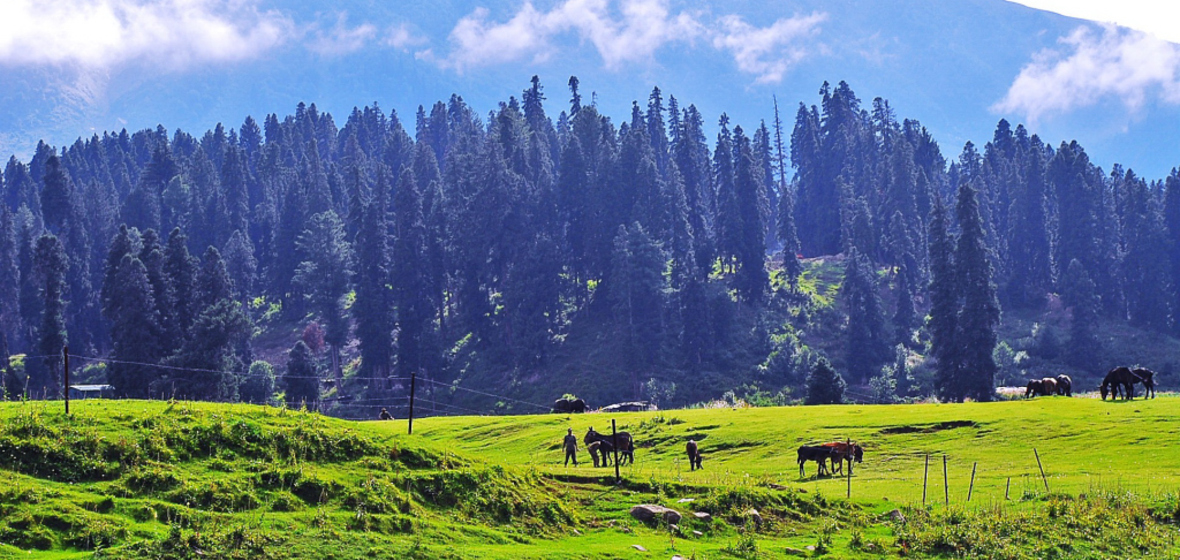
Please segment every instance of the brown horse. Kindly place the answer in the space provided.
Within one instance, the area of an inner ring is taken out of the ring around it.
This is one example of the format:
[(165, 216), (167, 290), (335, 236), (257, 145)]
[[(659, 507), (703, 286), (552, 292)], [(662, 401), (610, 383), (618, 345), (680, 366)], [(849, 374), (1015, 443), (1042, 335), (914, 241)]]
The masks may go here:
[[(832, 450), (831, 463), (832, 461), (832, 472), (842, 472), (843, 462), (851, 459), (858, 463), (863, 462), (863, 448), (855, 443), (841, 442), (829, 442), (821, 445)], [(850, 462), (850, 476), (852, 473), (852, 467)]]

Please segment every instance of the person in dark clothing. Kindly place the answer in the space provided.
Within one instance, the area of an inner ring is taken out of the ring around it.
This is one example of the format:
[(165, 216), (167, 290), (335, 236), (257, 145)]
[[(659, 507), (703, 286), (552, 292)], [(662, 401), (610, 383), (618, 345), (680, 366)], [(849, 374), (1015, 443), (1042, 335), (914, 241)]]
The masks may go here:
[(563, 442), (563, 447), (565, 451), (565, 466), (568, 466), (572, 458), (575, 468), (578, 464), (577, 457), (577, 439), (572, 432), (572, 428), (569, 428)]
[(389, 420), (393, 419), (393, 416), (388, 412), (386, 408), (382, 408), (379, 416), (381, 420)]

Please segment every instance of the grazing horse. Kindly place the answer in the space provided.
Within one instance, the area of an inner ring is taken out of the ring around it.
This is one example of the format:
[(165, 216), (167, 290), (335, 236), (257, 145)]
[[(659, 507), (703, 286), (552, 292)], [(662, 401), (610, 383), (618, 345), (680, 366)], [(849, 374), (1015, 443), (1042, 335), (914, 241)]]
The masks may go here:
[[(832, 472), (842, 472), (843, 462), (852, 459), (857, 463), (863, 462), (863, 448), (856, 444), (851, 444), (847, 442), (828, 442), (820, 446), (833, 450), (830, 458), (832, 463)], [(850, 476), (852, 473), (852, 468), (850, 464)]]
[(800, 471), (800, 478), (805, 477), (805, 471), (804, 466), (807, 461), (814, 461), (818, 464), (817, 477), (827, 474), (827, 470), (826, 465), (829, 459), (834, 459), (836, 453), (834, 449), (822, 446), (800, 446), (797, 451), (797, 460)]
[[(618, 445), (618, 451), (621, 456), (619, 462), (620, 465), (634, 462), (634, 442), (629, 432), (621, 431), (616, 434)], [(584, 443), (588, 446), (594, 442), (600, 442), (604, 450), (614, 451), (613, 437), (610, 435), (598, 433), (591, 426), (584, 437)]]
[(1069, 397), (1072, 396), (1072, 380), (1069, 375), (1061, 374), (1056, 377), (1057, 387), (1057, 394)]
[(1154, 378), (1155, 372), (1145, 368), (1137, 368), (1131, 371), (1140, 378), (1140, 382), (1144, 385), (1145, 395), (1145, 399), (1148, 398), (1148, 394), (1150, 394), (1150, 398), (1155, 398), (1155, 389)]
[(1125, 366), (1121, 366), (1111, 369), (1103, 379), (1100, 389), (1102, 399), (1105, 400), (1109, 392), (1113, 399), (1118, 397), (1120, 388), (1125, 391), (1124, 400), (1130, 399), (1134, 399), (1134, 391), (1133, 387), (1135, 383), (1144, 383), (1143, 379), (1130, 369)]
[(689, 440), (686, 445), (686, 451), (690, 465), (690, 471), (702, 468), (702, 457), (700, 452), (698, 443), (693, 440)]
[(1025, 398), (1033, 397), (1046, 394), (1044, 387), (1043, 379), (1034, 379), (1027, 382)]

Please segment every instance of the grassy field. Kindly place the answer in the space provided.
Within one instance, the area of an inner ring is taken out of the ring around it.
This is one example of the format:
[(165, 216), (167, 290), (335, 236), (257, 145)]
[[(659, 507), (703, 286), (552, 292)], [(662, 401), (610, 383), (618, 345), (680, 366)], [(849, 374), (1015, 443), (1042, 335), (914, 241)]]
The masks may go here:
[[(1089, 398), (1052, 398), (998, 403), (686, 410), (610, 415), (420, 418), (407, 437), (405, 421), (347, 422), (301, 412), (240, 405), (146, 402), (75, 402), (73, 418), (63, 418), (59, 403), (0, 404), (0, 558), (672, 558), (777, 558), (794, 554), (835, 558), (923, 557), (1022, 558), (1175, 558), (1180, 517), (1179, 397), (1165, 396), (1153, 401), (1107, 402)], [(589, 426), (607, 432), (612, 419), (637, 438), (636, 463), (622, 468), (623, 485), (614, 486), (612, 470), (562, 466), (559, 444), (567, 426), (581, 436)], [(844, 500), (849, 479), (816, 478), (813, 463), (801, 479), (793, 453), (799, 444), (849, 438), (864, 444), (867, 454), (851, 478), (852, 500)], [(643, 502), (712, 514), (712, 522), (688, 518), (676, 530), (632, 521), (628, 509)], [(682, 455), (685, 440), (701, 441), (706, 469), (690, 473)], [(930, 454), (928, 505), (922, 506), (923, 465)], [(944, 506), (942, 462), (946, 455), (950, 506)], [(1044, 490), (1033, 449), (1040, 454), (1051, 493)], [(972, 466), (977, 470), (971, 503), (966, 502)], [(896, 508), (907, 518), (902, 523), (884, 515)]]

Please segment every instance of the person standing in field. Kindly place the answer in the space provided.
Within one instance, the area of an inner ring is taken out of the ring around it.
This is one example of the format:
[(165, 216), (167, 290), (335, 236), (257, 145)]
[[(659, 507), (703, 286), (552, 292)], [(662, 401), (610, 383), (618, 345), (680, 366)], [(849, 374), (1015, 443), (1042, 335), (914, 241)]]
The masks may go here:
[(572, 432), (572, 428), (567, 428), (567, 434), (564, 438), (563, 445), (565, 452), (565, 466), (568, 466), (571, 459), (572, 459), (575, 467), (577, 466), (577, 439)]

